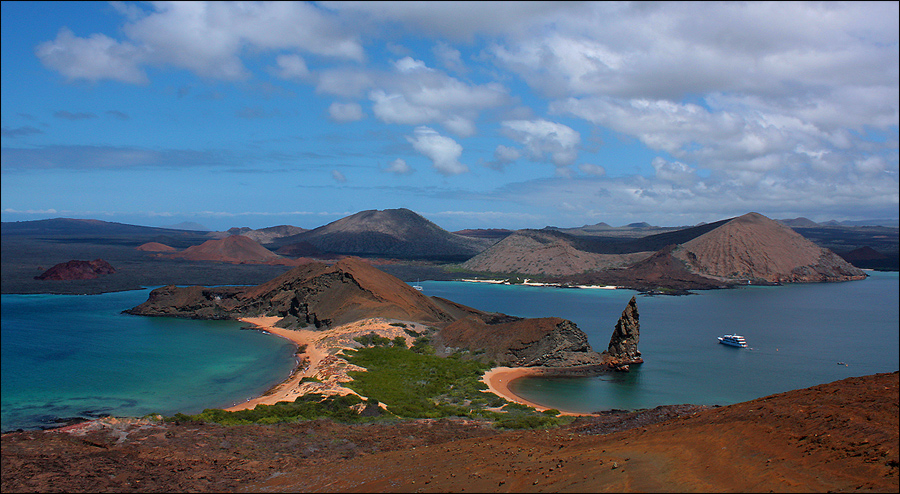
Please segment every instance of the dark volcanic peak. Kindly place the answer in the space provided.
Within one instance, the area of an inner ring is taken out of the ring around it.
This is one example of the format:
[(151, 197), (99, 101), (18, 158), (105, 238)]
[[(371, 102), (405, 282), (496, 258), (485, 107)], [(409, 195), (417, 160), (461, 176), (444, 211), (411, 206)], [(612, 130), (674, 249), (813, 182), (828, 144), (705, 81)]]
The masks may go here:
[(324, 253), (370, 256), (379, 256), (405, 258), (466, 259), (478, 253), (486, 246), (485, 241), (453, 234), (443, 229), (416, 213), (408, 209), (388, 209), (363, 211), (309, 231), (275, 240), (272, 244), (278, 247), (305, 241)]
[(184, 233), (182, 230), (133, 225), (90, 219), (57, 218), (53, 219), (2, 223), (2, 235), (151, 235)]
[(775, 220), (781, 223), (792, 228), (801, 227), (814, 227), (819, 226), (819, 224), (807, 218), (803, 217), (797, 217), (799, 218), (789, 219)]

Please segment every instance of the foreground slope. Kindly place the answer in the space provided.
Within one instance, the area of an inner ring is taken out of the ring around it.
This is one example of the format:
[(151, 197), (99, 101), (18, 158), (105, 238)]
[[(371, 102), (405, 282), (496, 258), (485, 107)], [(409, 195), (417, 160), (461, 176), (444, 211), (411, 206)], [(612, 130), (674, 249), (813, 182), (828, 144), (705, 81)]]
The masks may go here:
[(898, 372), (851, 378), (719, 408), (668, 407), (634, 413), (616, 412), (580, 418), (570, 425), (547, 430), (502, 432), (475, 421), (421, 420), (379, 424), (346, 425), (325, 421), (227, 427), (211, 424), (96, 421), (57, 432), (16, 432), (2, 435), (2, 492), (66, 491), (85, 492), (134, 490), (148, 492), (540, 492), (796, 492), (859, 491), (898, 492)]

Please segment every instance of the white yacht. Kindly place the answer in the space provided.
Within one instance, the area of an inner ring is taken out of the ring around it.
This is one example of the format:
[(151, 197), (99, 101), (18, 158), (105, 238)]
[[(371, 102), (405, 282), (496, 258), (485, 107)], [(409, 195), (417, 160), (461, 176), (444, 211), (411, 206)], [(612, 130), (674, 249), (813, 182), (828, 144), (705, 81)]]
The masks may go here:
[(740, 335), (734, 334), (727, 334), (718, 338), (719, 342), (726, 345), (738, 347), (743, 348), (747, 348), (747, 344), (744, 337)]

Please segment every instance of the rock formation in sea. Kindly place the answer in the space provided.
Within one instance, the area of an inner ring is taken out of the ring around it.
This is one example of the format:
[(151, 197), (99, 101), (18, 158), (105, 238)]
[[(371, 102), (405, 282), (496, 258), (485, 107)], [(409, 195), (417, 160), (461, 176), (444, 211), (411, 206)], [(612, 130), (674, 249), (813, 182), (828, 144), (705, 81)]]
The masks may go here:
[(607, 351), (603, 353), (609, 356), (607, 363), (612, 368), (623, 371), (629, 371), (629, 365), (644, 363), (638, 348), (640, 328), (636, 299), (633, 295), (615, 326)]
[(115, 268), (106, 261), (102, 259), (97, 259), (92, 261), (77, 260), (73, 260), (55, 265), (40, 275), (34, 278), (38, 280), (79, 280), (94, 279), (102, 275), (112, 274), (116, 272)]

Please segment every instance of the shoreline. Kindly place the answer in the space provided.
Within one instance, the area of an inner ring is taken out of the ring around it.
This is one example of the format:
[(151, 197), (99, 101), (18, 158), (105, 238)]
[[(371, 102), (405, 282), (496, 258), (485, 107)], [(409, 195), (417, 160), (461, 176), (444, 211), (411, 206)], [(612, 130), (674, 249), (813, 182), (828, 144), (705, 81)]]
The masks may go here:
[[(304, 377), (314, 377), (321, 369), (321, 364), (329, 355), (328, 349), (315, 345), (325, 334), (310, 330), (290, 330), (274, 326), (280, 317), (272, 316), (270, 317), (250, 317), (238, 318), (242, 322), (250, 324), (257, 329), (288, 340), (295, 344), (298, 350), (295, 356), (295, 367), (287, 378), (270, 388), (261, 395), (249, 398), (243, 402), (235, 403), (231, 406), (223, 409), (227, 411), (236, 411), (255, 408), (259, 404), (271, 405), (281, 401), (293, 401), (303, 394), (300, 389), (301, 381)], [(544, 406), (530, 401), (513, 393), (508, 386), (512, 381), (525, 377), (534, 377), (544, 375), (543, 370), (524, 367), (494, 367), (486, 372), (481, 379), (491, 392), (509, 401), (532, 407), (540, 412), (553, 408), (560, 411), (560, 415), (573, 416), (593, 416), (597, 414), (568, 411), (557, 408)], [(346, 387), (333, 390), (339, 392), (357, 394)], [(306, 347), (302, 353), (298, 349)]]
[[(286, 379), (265, 391), (262, 395), (252, 397), (241, 403), (235, 403), (231, 406), (223, 409), (227, 411), (236, 411), (255, 408), (258, 404), (270, 405), (282, 401), (292, 402), (301, 395), (299, 388), (301, 381), (304, 377), (313, 377), (318, 370), (319, 364), (329, 354), (314, 344), (317, 340), (315, 333), (310, 330), (291, 330), (275, 327), (275, 323), (282, 318), (275, 316), (268, 317), (244, 317), (237, 320), (253, 325), (257, 329), (288, 340), (296, 345), (295, 366), (291, 373)], [(302, 366), (306, 359), (306, 367)], [(300, 349), (305, 349), (301, 354)], [(306, 358), (301, 358), (302, 354)]]
[(557, 408), (544, 406), (530, 401), (513, 393), (510, 389), (510, 384), (515, 380), (526, 377), (538, 377), (546, 374), (542, 370), (525, 367), (494, 367), (486, 372), (481, 379), (488, 387), (491, 392), (511, 402), (517, 403), (535, 408), (537, 411), (542, 412), (551, 408), (559, 411), (560, 415), (571, 416), (595, 416), (598, 414), (567, 411)]

